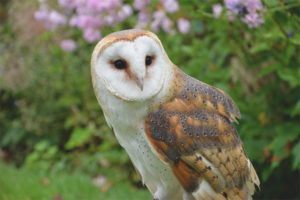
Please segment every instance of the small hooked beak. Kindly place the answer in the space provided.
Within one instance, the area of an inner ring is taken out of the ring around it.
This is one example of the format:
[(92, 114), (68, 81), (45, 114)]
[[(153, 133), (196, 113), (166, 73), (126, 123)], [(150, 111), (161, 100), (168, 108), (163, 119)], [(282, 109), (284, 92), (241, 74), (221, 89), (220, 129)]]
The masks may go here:
[(136, 81), (137, 86), (139, 87), (142, 92), (143, 90), (144, 79), (142, 77), (141, 79), (137, 78)]

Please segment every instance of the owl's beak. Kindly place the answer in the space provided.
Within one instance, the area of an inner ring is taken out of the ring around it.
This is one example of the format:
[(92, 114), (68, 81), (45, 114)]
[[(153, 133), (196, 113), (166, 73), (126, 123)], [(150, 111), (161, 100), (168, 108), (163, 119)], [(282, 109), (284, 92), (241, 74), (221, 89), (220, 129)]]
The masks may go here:
[(137, 86), (141, 89), (142, 92), (143, 90), (143, 83), (144, 85), (143, 81), (144, 83), (143, 78), (139, 79), (141, 78), (137, 78), (136, 81)]

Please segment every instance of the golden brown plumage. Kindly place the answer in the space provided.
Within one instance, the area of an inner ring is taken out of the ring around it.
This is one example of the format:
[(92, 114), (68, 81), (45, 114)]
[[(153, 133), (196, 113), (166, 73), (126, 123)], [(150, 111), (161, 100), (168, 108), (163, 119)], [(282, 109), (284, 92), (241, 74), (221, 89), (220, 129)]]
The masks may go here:
[[(219, 199), (244, 199), (253, 194), (254, 184), (259, 185), (259, 181), (255, 171), (249, 163), (236, 129), (231, 122), (240, 117), (239, 111), (229, 96), (222, 91), (190, 77), (185, 74), (181, 71), (175, 68), (175, 80), (174, 91), (170, 91), (170, 96), (148, 115), (145, 121), (146, 133), (153, 147), (161, 158), (169, 164), (180, 183), (186, 191), (191, 192), (195, 191), (203, 178), (207, 181), (215, 192), (216, 196), (211, 196), (207, 193), (202, 195), (198, 195), (198, 199), (216, 199), (217, 195)], [(245, 189), (244, 184), (251, 184), (251, 190)]]

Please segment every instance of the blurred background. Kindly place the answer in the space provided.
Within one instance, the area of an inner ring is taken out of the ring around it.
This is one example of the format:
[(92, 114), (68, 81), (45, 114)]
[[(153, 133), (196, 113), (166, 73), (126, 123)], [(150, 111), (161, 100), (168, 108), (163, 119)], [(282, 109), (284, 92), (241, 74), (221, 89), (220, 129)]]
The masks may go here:
[(112, 32), (136, 27), (150, 30), (158, 34), (171, 60), (188, 74), (202, 81), (226, 91), (233, 99), (241, 110), (242, 118), (236, 127), (244, 143), (245, 148), (261, 180), (261, 187), (255, 195), (254, 199), (300, 199), (300, 21), (300, 2), (296, 0), (153, 0), (29, 0), (25, 1), (11, 0), (0, 0), (0, 198), (5, 200), (26, 199), (64, 200), (69, 199), (103, 199), (108, 200), (129, 199), (151, 199), (151, 195), (142, 185), (131, 164), (127, 155), (117, 142), (112, 132), (107, 126), (93, 92), (90, 75), (90, 57), (96, 42), (106, 35)]

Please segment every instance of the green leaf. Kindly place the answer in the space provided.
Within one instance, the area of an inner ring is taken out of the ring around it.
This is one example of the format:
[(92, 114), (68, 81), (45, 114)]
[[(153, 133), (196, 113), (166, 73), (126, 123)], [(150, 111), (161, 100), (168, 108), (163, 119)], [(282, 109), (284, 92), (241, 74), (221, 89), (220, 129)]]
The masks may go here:
[(293, 167), (294, 171), (296, 169), (300, 169), (300, 142), (298, 142), (294, 147), (292, 150), (292, 154), (294, 158), (293, 163)]
[(26, 157), (26, 163), (29, 164), (30, 164), (38, 160), (39, 160), (40, 156), (40, 154), (36, 152), (34, 152), (32, 153)]
[(264, 68), (259, 72), (258, 77), (259, 78), (263, 76), (271, 73), (275, 71), (280, 68), (280, 65), (276, 64), (275, 64), (268, 66)]
[(288, 82), (292, 88), (296, 87), (296, 86), (300, 85), (300, 69), (293, 69), (286, 67), (282, 67), (281, 69), (277, 71), (278, 74), (280, 78)]
[(55, 156), (58, 151), (58, 150), (57, 146), (54, 146), (50, 147), (47, 151), (45, 155), (47, 158), (51, 158)]
[(282, 11), (276, 11), (273, 16), (276, 21), (281, 23), (282, 24), (287, 24), (285, 23), (289, 20), (288, 19), (287, 13), (286, 13)]
[(266, 42), (264, 41), (260, 41), (255, 43), (254, 43), (250, 50), (250, 52), (254, 54), (255, 53), (257, 53), (261, 51), (269, 50), (270, 49), (270, 45)]
[(295, 34), (290, 40), (291, 42), (297, 45), (300, 45), (300, 34)]
[(300, 100), (298, 100), (298, 101), (294, 107), (291, 113), (291, 116), (294, 117), (297, 115), (300, 115)]
[[(18, 145), (18, 143), (22, 142), (22, 140), (26, 135), (26, 133), (24, 129), (19, 121), (13, 121), (12, 124), (11, 128), (8, 132), (3, 134), (3, 136), (0, 141), (0, 145), (3, 145), (5, 147), (7, 146)], [(2, 131), (0, 127), (0, 132)]]
[(200, 20), (193, 20), (191, 24), (191, 29), (195, 32), (199, 34), (203, 34), (204, 33), (204, 29), (203, 22)]
[(112, 150), (104, 152), (103, 153), (102, 151), (101, 156), (106, 159), (112, 163), (124, 164), (128, 162), (129, 160), (129, 158), (127, 154), (124, 150)]
[(112, 146), (111, 142), (107, 141), (104, 141), (99, 147), (99, 151), (106, 151), (112, 148)]
[(44, 140), (36, 144), (34, 148), (35, 148), (35, 150), (40, 152), (44, 151), (48, 148), (49, 144), (50, 143), (46, 140)]
[(68, 108), (73, 105), (79, 105), (81, 103), (80, 98), (76, 97), (78, 96), (67, 94), (69, 95), (62, 95), (59, 99), (58, 97), (57, 105), (63, 107)]
[(271, 7), (279, 5), (279, 1), (277, 0), (264, 0), (264, 4), (265, 2), (266, 6)]
[(272, 29), (272, 30), (265, 33), (262, 37), (264, 39), (276, 39), (283, 38), (284, 40), (285, 36), (282, 32), (275, 29)]
[(79, 147), (83, 145), (90, 140), (91, 137), (93, 133), (94, 129), (94, 127), (92, 126), (90, 126), (86, 128), (80, 128), (80, 127), (73, 130), (72, 134), (71, 132), (71, 137), (66, 144), (65, 147), (68, 150), (72, 149), (76, 147)]
[(263, 162), (263, 160), (258, 160), (261, 158), (261, 154), (262, 154), (264, 149), (267, 145), (269, 141), (264, 139), (257, 140), (251, 139), (249, 139), (244, 141), (244, 145), (248, 156), (249, 156), (250, 159), (255, 159), (255, 160)]
[(280, 123), (282, 124), (278, 124), (276, 128), (277, 135), (274, 140), (269, 144), (270, 148), (274, 153), (275, 156), (280, 156), (284, 157), (288, 155), (285, 153), (285, 149), (286, 145), (289, 141), (291, 142), (295, 140), (298, 137), (299, 127), (297, 123)]
[(273, 168), (269, 166), (270, 167), (265, 168), (262, 172), (262, 179), (265, 183), (266, 179), (267, 181), (268, 179), (272, 173), (274, 168)]

